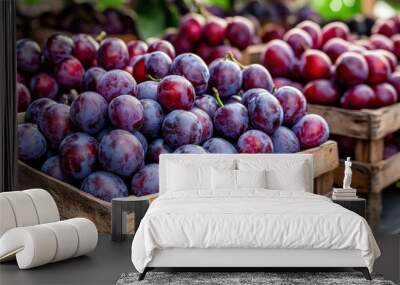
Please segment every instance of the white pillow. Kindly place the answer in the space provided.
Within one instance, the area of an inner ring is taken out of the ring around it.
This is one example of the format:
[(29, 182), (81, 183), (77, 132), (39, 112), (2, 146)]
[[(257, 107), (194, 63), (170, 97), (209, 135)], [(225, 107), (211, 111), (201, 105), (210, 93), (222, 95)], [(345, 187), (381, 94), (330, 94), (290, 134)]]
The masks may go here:
[(287, 173), (282, 173), (282, 171), (275, 169), (271, 169), (267, 171), (267, 181), (268, 189), (276, 190), (297, 191), (301, 191), (306, 192), (307, 178), (307, 170), (304, 162), (295, 165), (290, 171), (290, 175), (287, 175)]
[(263, 170), (236, 170), (236, 175), (237, 187), (238, 189), (243, 188), (266, 188), (268, 187), (267, 180), (267, 172), (264, 168)]
[(310, 165), (305, 160), (291, 159), (275, 159), (272, 160), (268, 159), (238, 159), (238, 170), (266, 170), (267, 188), (271, 190), (305, 191), (308, 189), (312, 189), (313, 180), (309, 178), (311, 170)]
[(168, 191), (182, 191), (204, 189), (211, 189), (211, 166), (198, 166), (181, 164), (175, 163), (170, 163), (168, 171), (169, 176), (168, 179)]
[(233, 191), (237, 189), (236, 172), (236, 170), (232, 169), (218, 169), (213, 167), (211, 172), (212, 176), (212, 189), (215, 190), (224, 190)]

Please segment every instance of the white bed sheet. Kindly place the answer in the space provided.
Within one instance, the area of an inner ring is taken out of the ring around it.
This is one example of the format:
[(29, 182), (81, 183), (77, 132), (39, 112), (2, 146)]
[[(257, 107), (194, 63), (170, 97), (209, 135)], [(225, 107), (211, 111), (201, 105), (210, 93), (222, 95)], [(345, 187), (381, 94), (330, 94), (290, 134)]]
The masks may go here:
[(135, 235), (132, 246), (132, 261), (136, 269), (141, 273), (152, 259), (155, 249), (178, 248), (261, 248), (284, 249), (356, 249), (361, 251), (361, 255), (370, 271), (376, 258), (380, 256), (380, 251), (367, 222), (360, 216), (334, 203), (328, 198), (310, 193), (295, 191), (284, 191), (260, 189), (248, 189), (239, 191), (212, 193), (208, 195), (203, 191), (190, 191), (166, 193), (162, 195), (153, 202), (142, 221)]

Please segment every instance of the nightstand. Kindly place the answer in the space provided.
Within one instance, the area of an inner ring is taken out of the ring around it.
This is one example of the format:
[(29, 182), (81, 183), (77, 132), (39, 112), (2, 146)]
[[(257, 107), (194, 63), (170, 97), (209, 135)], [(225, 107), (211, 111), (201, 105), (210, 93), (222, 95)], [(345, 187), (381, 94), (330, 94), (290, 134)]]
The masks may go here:
[(333, 202), (340, 205), (345, 208), (358, 214), (364, 218), (366, 218), (366, 199), (360, 198), (355, 198), (350, 200), (332, 199)]

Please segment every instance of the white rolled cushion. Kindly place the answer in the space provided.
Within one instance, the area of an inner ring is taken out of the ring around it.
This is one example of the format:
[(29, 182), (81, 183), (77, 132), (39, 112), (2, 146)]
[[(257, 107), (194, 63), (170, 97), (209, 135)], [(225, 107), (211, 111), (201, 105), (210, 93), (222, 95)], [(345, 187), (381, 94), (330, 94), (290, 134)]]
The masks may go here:
[(237, 187), (238, 189), (245, 188), (267, 188), (267, 172), (264, 168), (264, 170), (236, 170), (236, 175)]
[(56, 238), (52, 230), (42, 225), (36, 225), (34, 226), (14, 228), (6, 232), (0, 239), (0, 260), (12, 257), (12, 255), (16, 255), (17, 262), (20, 269), (27, 269), (45, 264), (51, 262), (55, 255), (57, 246)]
[(0, 194), (0, 195), (4, 197), (9, 201), (14, 213), (15, 218), (17, 227), (22, 227), (35, 225), (39, 223), (38, 215), (37, 214), (36, 209), (32, 200), (29, 195), (21, 191), (15, 191), (11, 192), (4, 192)]
[(10, 229), (14, 228), (17, 226), (13, 210), (9, 201), (4, 196), (0, 195), (0, 237), (6, 232)]
[(43, 224), (43, 226), (48, 228), (53, 231), (56, 237), (57, 246), (56, 248), (56, 252), (52, 261), (53, 262), (64, 260), (70, 258), (74, 256), (78, 248), (79, 239), (78, 232), (73, 227), (70, 223), (64, 222), (58, 222)]
[(9, 230), (0, 238), (0, 261), (8, 260), (15, 256), (20, 269), (26, 269), (36, 267), (51, 262), (55, 262), (85, 254), (95, 249), (98, 238), (96, 226), (90, 220), (82, 218), (76, 218), (57, 222), (26, 227), (20, 227)]
[(96, 248), (98, 240), (98, 234), (97, 229), (93, 222), (87, 219), (83, 218), (75, 218), (63, 221), (70, 224), (74, 227), (78, 234), (78, 247), (74, 255), (74, 257), (82, 255), (92, 251)]
[(53, 198), (50, 193), (42, 189), (30, 189), (22, 191), (29, 195), (33, 202), (36, 209), (36, 211), (39, 220), (39, 224), (49, 223), (59, 221), (60, 217), (58, 209), (56, 204)]

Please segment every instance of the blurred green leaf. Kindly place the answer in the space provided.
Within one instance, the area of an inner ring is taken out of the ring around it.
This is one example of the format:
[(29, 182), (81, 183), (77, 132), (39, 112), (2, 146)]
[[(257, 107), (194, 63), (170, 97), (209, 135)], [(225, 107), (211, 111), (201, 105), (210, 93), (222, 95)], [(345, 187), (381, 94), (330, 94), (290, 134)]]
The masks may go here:
[(96, 6), (98, 9), (102, 11), (108, 8), (120, 8), (124, 4), (124, 0), (98, 0)]
[(41, 0), (20, 0), (18, 1), (24, 5), (35, 5), (41, 2)]
[(136, 8), (136, 26), (138, 30), (139, 35), (142, 39), (146, 39), (149, 37), (158, 37), (162, 36), (166, 28), (166, 11), (167, 7), (165, 1), (159, 0), (147, 0), (145, 1), (139, 1), (138, 5)]
[(361, 0), (312, 0), (311, 5), (314, 9), (320, 13), (323, 18), (330, 20), (344, 20), (348, 19), (357, 14), (361, 12)]
[(208, 5), (213, 5), (218, 6), (226, 10), (229, 10), (231, 7), (231, 0), (204, 0), (201, 2), (203, 2)]

